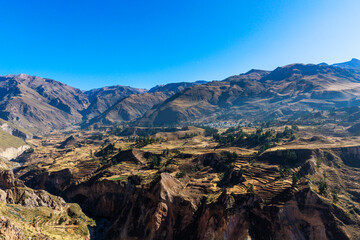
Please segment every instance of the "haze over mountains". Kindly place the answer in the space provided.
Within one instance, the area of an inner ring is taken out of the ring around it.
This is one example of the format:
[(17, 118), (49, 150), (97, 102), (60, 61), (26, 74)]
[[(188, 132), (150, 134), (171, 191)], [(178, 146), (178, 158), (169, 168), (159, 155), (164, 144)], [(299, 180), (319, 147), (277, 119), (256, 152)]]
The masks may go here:
[(83, 126), (89, 126), (94, 124), (107, 125), (135, 122), (135, 124), (143, 126), (160, 126), (182, 124), (186, 124), (190, 122), (205, 123), (211, 121), (219, 121), (240, 119), (247, 121), (266, 119), (289, 118), (295, 113), (355, 105), (359, 104), (360, 88), (360, 61), (355, 58), (350, 61), (333, 65), (293, 64), (278, 68), (272, 71), (252, 70), (244, 74), (232, 76), (222, 81), (205, 82), (207, 81), (173, 83), (157, 86), (149, 90), (135, 88), (123, 86), (112, 86), (95, 89), (84, 92), (72, 87), (54, 80), (31, 76), (23, 74), (2, 76), (0, 80), (0, 117), (5, 120), (36, 134), (46, 133), (54, 129), (62, 129), (79, 124)]

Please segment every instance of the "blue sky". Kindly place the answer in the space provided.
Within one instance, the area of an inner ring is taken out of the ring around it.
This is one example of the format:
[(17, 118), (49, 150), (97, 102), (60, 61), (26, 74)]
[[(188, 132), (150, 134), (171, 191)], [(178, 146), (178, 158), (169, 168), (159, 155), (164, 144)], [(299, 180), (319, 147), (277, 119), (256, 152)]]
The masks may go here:
[(360, 58), (360, 0), (303, 0), (299, 1), (285, 0), (259, 1), (261, 0), (235, 1), (189, 0), (173, 1), (108, 0), (44, 1), (12, 0), (1, 2), (0, 41), (0, 75), (22, 73), (51, 78), (84, 90), (117, 84), (148, 88), (158, 84), (173, 82), (203, 80), (218, 80), (247, 71), (253, 68), (270, 70), (293, 62), (312, 63), (328, 62), (333, 63), (346, 61), (354, 57)]

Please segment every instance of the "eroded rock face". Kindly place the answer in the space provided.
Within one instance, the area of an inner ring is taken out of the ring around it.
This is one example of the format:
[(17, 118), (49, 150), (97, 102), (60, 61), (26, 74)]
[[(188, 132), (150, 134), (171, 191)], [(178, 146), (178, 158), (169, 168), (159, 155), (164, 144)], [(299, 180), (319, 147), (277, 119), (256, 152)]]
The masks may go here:
[(21, 240), (26, 239), (24, 235), (20, 229), (14, 225), (8, 220), (5, 220), (0, 218), (0, 235), (1, 239), (10, 240)]
[[(103, 239), (232, 239), (357, 239), (360, 223), (357, 219), (357, 215), (350, 216), (339, 207), (331, 203), (331, 197), (319, 196), (317, 186), (305, 181), (294, 188), (287, 179), (288, 187), (272, 188), (276, 193), (270, 200), (265, 198), (260, 191), (255, 190), (254, 194), (246, 193), (229, 194), (225, 191), (209, 203), (208, 193), (200, 192), (190, 185), (186, 186), (186, 180), (181, 182), (167, 173), (162, 173), (149, 184), (140, 186), (132, 178), (128, 178), (128, 182), (114, 181), (106, 179), (106, 174), (93, 175), (85, 181), (67, 185), (65, 181), (66, 177), (71, 175), (71, 170), (62, 170), (65, 172), (42, 173), (42, 177), (37, 178), (37, 182), (27, 181), (45, 189), (52, 189), (58, 186), (66, 186), (62, 196), (69, 201), (79, 203), (84, 210), (99, 218), (106, 218), (109, 222), (105, 229)], [(299, 176), (322, 175), (321, 169), (316, 166), (316, 158), (322, 158), (327, 168), (341, 164), (340, 154), (342, 149), (320, 150), (297, 149), (293, 151), (297, 157), (285, 159), (294, 166)], [(194, 159), (194, 162), (206, 166), (211, 170), (222, 169), (226, 166), (226, 162), (222, 161), (219, 155), (210, 153)], [(279, 152), (267, 153), (260, 156), (261, 160), (266, 160), (274, 164), (283, 163), (282, 159), (288, 156), (288, 150)], [(243, 184), (241, 178), (245, 179), (238, 168), (229, 168), (227, 183), (240, 179), (239, 184)], [(25, 202), (18, 199), (16, 201), (22, 204)], [(272, 167), (265, 170), (272, 172)], [(35, 203), (24, 203), (30, 206)]]
[(20, 138), (24, 140), (31, 138), (32, 138), (32, 136), (23, 132), (18, 129), (15, 128), (11, 126), (7, 123), (2, 123), (4, 124), (0, 125), (0, 128), (4, 131), (12, 135)]
[(4, 190), (0, 189), (0, 202), (6, 202), (7, 194)]
[(162, 173), (158, 178), (154, 180), (149, 188), (145, 189), (138, 188), (134, 185), (130, 183), (121, 183), (114, 181), (105, 180), (82, 184), (72, 187), (65, 192), (65, 196), (69, 200), (78, 202), (85, 209), (89, 211), (96, 216), (113, 219), (113, 223), (108, 230), (104, 239), (125, 239), (129, 238), (152, 239), (172, 239), (190, 223), (200, 201), (199, 197), (194, 197), (190, 190), (182, 185), (182, 183), (167, 173)]
[(0, 152), (0, 157), (2, 157), (8, 160), (14, 159), (19, 156), (24, 152), (29, 149), (30, 149), (30, 146), (26, 145), (24, 145), (17, 148), (12, 147), (8, 148), (7, 147), (4, 151)]
[(21, 180), (20, 182), (17, 178), (16, 180), (13, 173), (11, 170), (1, 170), (0, 168), (0, 189), (6, 189), (11, 188), (17, 186), (24, 186), (24, 184), (23, 184)]
[(51, 193), (51, 194), (60, 195), (60, 194), (64, 189), (70, 185), (70, 182), (73, 176), (71, 170), (69, 169), (64, 169), (59, 171), (53, 172), (49, 172), (38, 170), (30, 171), (26, 174), (21, 177), (21, 178), (26, 184), (28, 186), (35, 189), (44, 189)]
[(13, 172), (10, 170), (0, 170), (0, 201), (5, 202), (11, 204), (19, 204), (26, 207), (48, 207), (54, 209), (61, 210), (65, 206), (65, 202), (62, 198), (55, 196), (51, 195), (44, 190), (35, 190), (25, 187), (24, 183), (20, 180), (15, 178)]
[(209, 205), (203, 204), (196, 213), (193, 222), (176, 238), (181, 239), (187, 236), (187, 239), (295, 239), (351, 239), (351, 235), (348, 234), (346, 229), (341, 227), (344, 224), (355, 224), (342, 210), (325, 202), (315, 193), (311, 189), (307, 188), (295, 194), (293, 198), (285, 203), (283, 206), (262, 206), (260, 199), (253, 195), (231, 196), (224, 194), (215, 202)]
[(19, 204), (25, 207), (47, 207), (52, 209), (61, 210), (65, 205), (66, 204), (64, 200), (60, 197), (55, 196), (51, 195), (47, 192), (44, 190), (34, 190), (27, 188), (12, 188), (5, 191), (6, 195), (6, 202), (10, 204)]
[(280, 209), (277, 215), (278, 221), (278, 225), (275, 236), (280, 239), (351, 239), (351, 236), (340, 226), (344, 224), (354, 224), (350, 218), (340, 209), (333, 205), (328, 204), (315, 193), (309, 189), (305, 189), (297, 194)]
[(359, 224), (354, 222), (339, 208), (324, 201), (309, 188), (299, 191), (283, 205), (275, 206), (262, 206), (261, 199), (254, 195), (228, 195), (224, 193), (216, 202), (207, 205), (205, 201), (201, 203), (187, 199), (187, 195), (182, 193), (185, 189), (176, 184), (170, 187), (175, 182), (164, 175), (157, 186), (160, 198), (155, 200), (146, 199), (146, 203), (138, 200), (122, 209), (118, 218), (111, 227), (105, 239), (125, 239), (133, 237), (141, 239), (315, 239), (353, 239), (344, 227)]
[[(277, 200), (279, 204), (274, 205), (264, 204), (262, 198), (252, 194), (230, 195), (224, 192), (215, 202), (209, 203), (199, 195), (194, 194), (194, 190), (186, 187), (170, 174), (162, 173), (158, 178), (154, 180), (148, 188), (139, 188), (130, 183), (123, 183), (107, 180), (94, 180), (71, 187), (65, 191), (65, 196), (68, 200), (78, 202), (82, 207), (96, 216), (112, 220), (102, 239), (315, 239), (353, 239), (352, 234), (359, 224), (350, 218), (341, 209), (321, 198), (309, 186)], [(308, 159), (306, 173), (307, 174), (313, 170), (313, 159)]]
[(181, 184), (177, 179), (166, 173), (162, 173), (153, 183), (149, 190), (143, 193), (132, 200), (126, 199), (117, 215), (118, 216), (106, 234), (105, 239), (126, 239), (130, 238), (149, 239), (173, 239), (191, 223), (194, 214), (201, 199), (194, 198), (188, 189)]

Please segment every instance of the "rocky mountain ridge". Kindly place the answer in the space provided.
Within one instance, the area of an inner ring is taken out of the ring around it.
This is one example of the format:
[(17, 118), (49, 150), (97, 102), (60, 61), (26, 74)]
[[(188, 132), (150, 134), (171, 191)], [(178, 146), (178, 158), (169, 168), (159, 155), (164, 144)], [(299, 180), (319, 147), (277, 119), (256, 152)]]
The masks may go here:
[[(310, 111), (347, 105), (357, 104), (358, 73), (353, 71), (356, 67), (359, 60), (353, 59), (349, 62), (331, 66), (323, 64), (317, 65), (310, 65), (294, 64), (278, 68), (273, 71), (252, 70), (247, 73), (230, 77), (224, 80), (206, 83), (205, 81), (173, 83), (155, 86), (145, 95), (146, 90), (122, 86), (112, 86), (91, 90), (84, 92), (53, 80), (24, 74), (3, 76), (0, 80), (0, 117), (33, 133), (40, 134), (47, 133), (54, 129), (65, 129), (81, 123), (116, 124), (132, 121), (138, 118), (144, 117), (137, 123), (146, 126), (169, 125), (195, 121), (201, 122), (243, 117), (253, 120), (257, 119), (256, 109), (269, 109), (266, 118), (283, 118), (291, 115), (292, 108)], [(153, 106), (161, 103), (156, 109), (150, 110)], [(167, 99), (176, 93), (176, 97)], [(139, 98), (138, 103), (132, 99)], [(149, 102), (144, 105), (146, 98)]]
[(240, 119), (247, 121), (282, 119), (290, 117), (295, 113), (304, 112), (310, 112), (335, 108), (357, 106), (359, 102), (360, 92), (360, 74), (341, 68), (331, 66), (317, 65), (292, 64), (284, 67), (280, 67), (271, 72), (261, 71), (251, 71), (247, 73), (231, 77), (222, 81), (195, 86), (187, 89), (147, 112), (138, 123), (143, 126), (154, 126), (175, 125), (181, 123), (201, 123)]
[(356, 70), (356, 71), (360, 71), (360, 60), (355, 58), (352, 58), (350, 61), (342, 63), (333, 64), (333, 66), (349, 69)]

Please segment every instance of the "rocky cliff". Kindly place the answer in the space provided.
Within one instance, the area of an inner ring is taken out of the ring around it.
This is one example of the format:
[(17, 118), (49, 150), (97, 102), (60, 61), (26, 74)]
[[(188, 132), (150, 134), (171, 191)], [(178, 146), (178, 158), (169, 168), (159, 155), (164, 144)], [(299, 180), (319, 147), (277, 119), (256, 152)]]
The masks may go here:
[[(66, 203), (61, 197), (52, 195), (44, 190), (34, 190), (25, 186), (21, 180), (15, 178), (12, 170), (0, 170), (0, 238), (8, 240), (37, 239), (56, 239), (53, 237), (61, 237), (61, 239), (89, 239), (90, 235), (87, 225), (93, 225), (92, 221), (82, 213), (78, 205)], [(70, 226), (75, 230), (64, 231)]]

